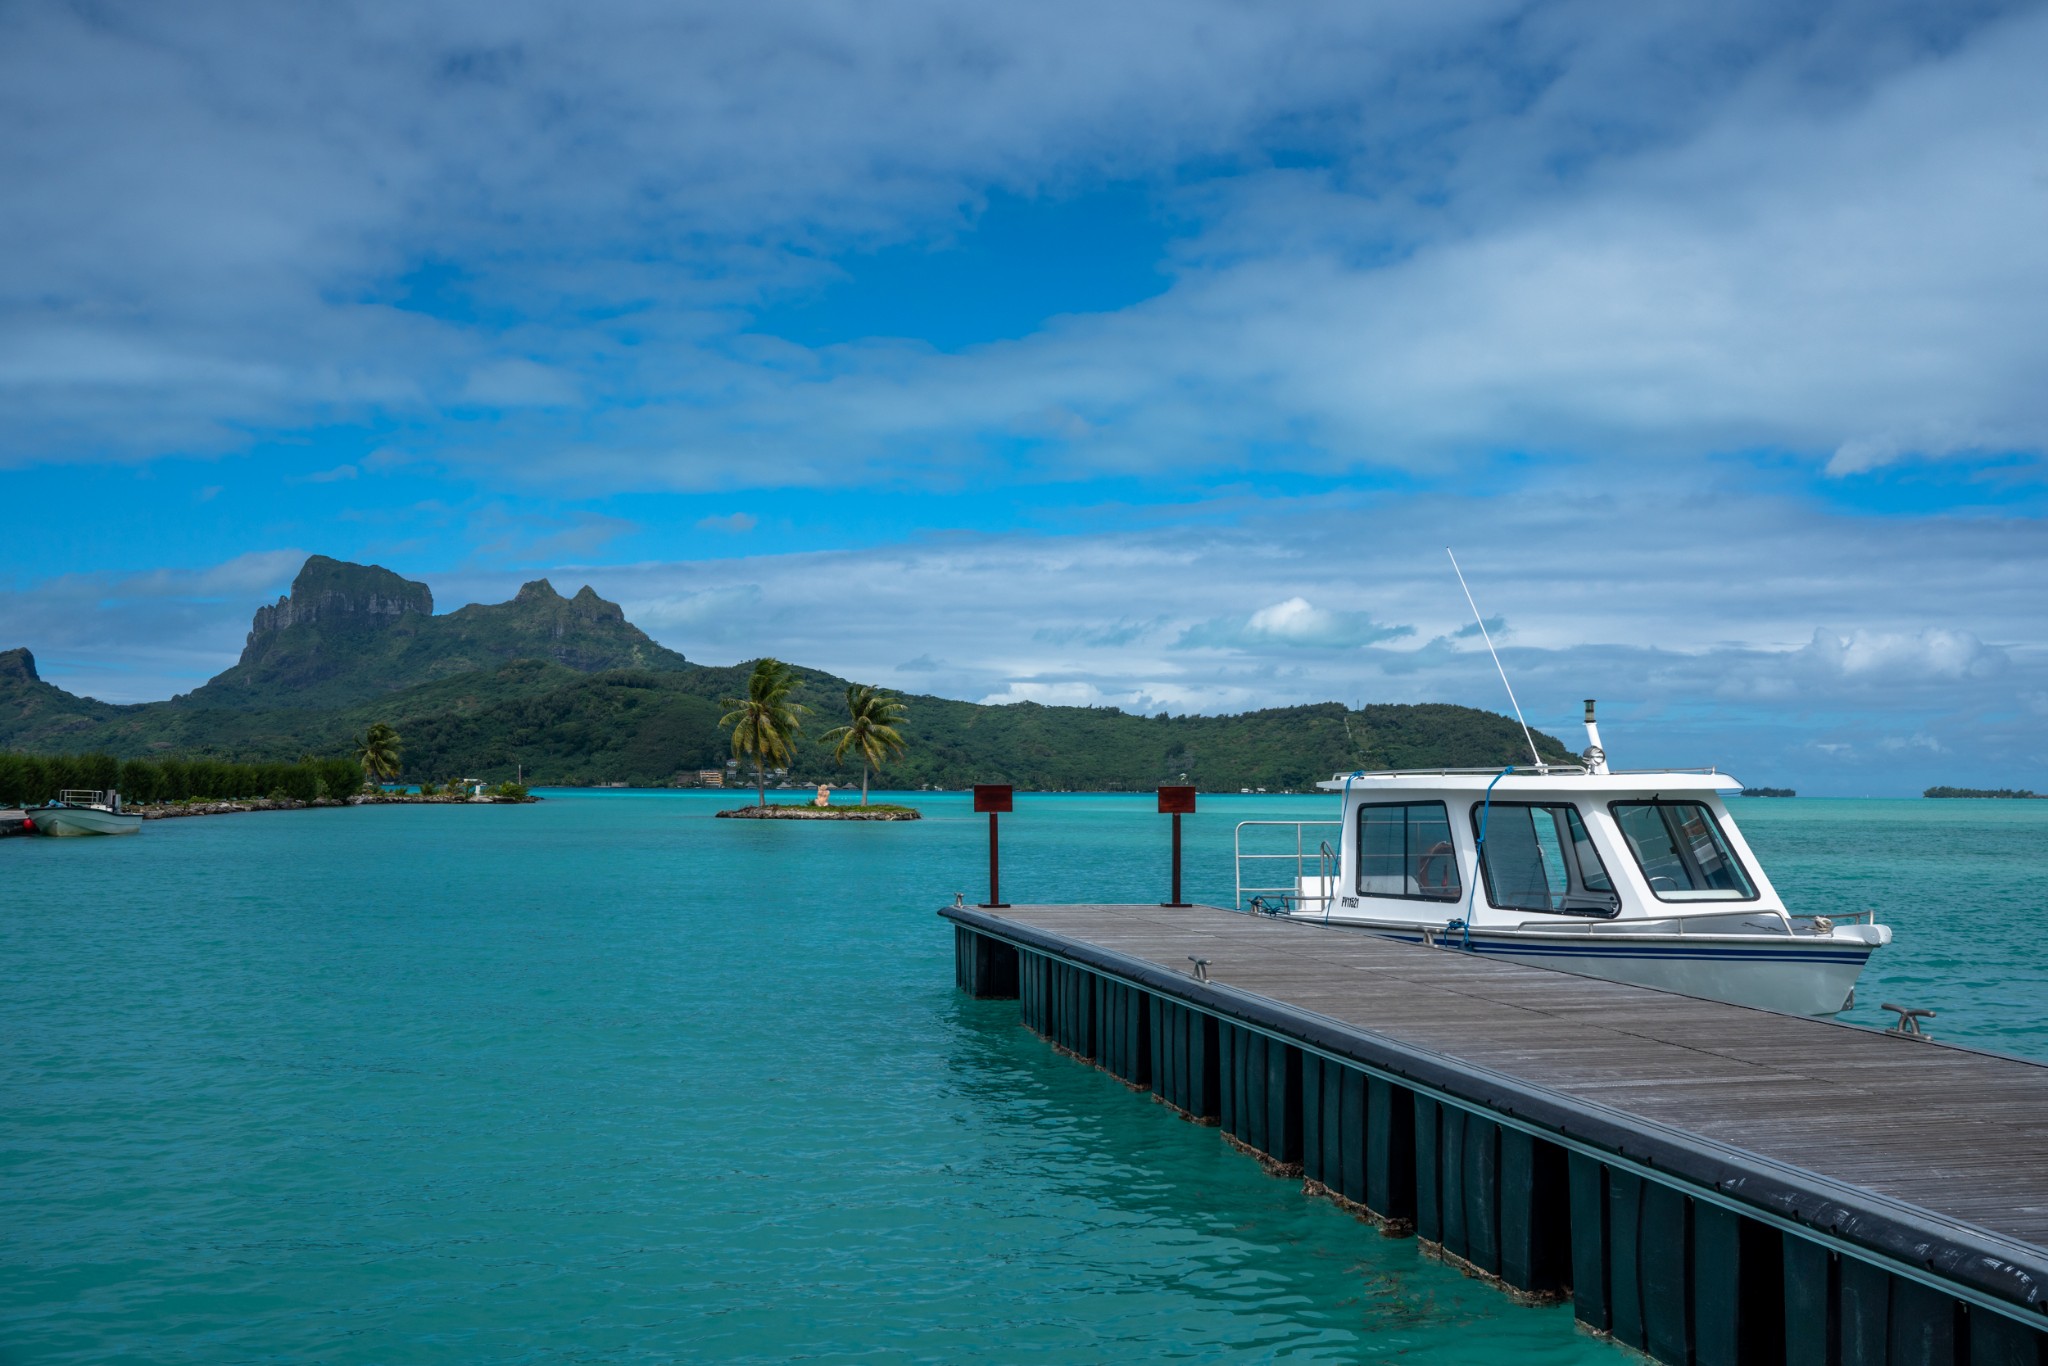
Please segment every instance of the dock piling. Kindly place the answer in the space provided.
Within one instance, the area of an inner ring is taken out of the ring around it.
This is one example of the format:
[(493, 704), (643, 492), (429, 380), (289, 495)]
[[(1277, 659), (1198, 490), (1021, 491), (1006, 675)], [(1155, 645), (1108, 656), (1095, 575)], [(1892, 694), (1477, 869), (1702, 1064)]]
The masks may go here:
[(992, 937), (978, 934), (964, 927), (956, 927), (956, 984), (961, 991), (976, 999), (1017, 999), (1020, 993), (1019, 972), (1019, 951), (1012, 946)]
[(1575, 1151), (1568, 1156), (1571, 1235), (1571, 1283), (1576, 1321), (1599, 1333), (1610, 1331), (1613, 1323), (1609, 1287), (1607, 1184), (1605, 1170), (1595, 1157)]

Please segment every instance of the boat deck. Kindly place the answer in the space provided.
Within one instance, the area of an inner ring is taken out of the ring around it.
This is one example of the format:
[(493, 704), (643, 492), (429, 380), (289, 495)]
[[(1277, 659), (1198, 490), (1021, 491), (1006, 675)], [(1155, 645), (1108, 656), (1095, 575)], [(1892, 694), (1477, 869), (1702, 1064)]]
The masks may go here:
[(2015, 1260), (2035, 1268), (2048, 1260), (2048, 1066), (1939, 1042), (1924, 1042), (1818, 1019), (1806, 1019), (1205, 906), (1180, 909), (1148, 905), (1020, 905), (948, 910), (948, 916), (979, 931), (1115, 973), (1121, 960), (1188, 979), (1191, 957), (1206, 958), (1212, 985), (1266, 999), (1410, 1049), (1423, 1050), (1475, 1075), (1492, 1074), (1647, 1134), (1690, 1135), (1898, 1203), (1937, 1235), (1960, 1223), (2022, 1246)]

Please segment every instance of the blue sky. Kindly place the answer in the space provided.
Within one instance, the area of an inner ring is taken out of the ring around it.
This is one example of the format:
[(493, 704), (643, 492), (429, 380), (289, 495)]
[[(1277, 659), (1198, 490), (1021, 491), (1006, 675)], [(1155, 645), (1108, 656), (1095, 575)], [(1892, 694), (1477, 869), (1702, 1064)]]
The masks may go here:
[(1208, 712), (1320, 699), (1501, 703), (1442, 551), (1457, 546), (1535, 721), (1566, 732), (1581, 696), (1601, 696), (1618, 760), (1710, 764), (1813, 792), (1906, 793), (1935, 780), (2048, 786), (2048, 658), (2041, 639), (2048, 445), (2048, 14), (2040, 5), (1150, 4), (961, 8), (909, 1), (864, 7), (427, 4), (405, 9), (16, 5), (0, 21), (0, 479), (11, 505), (0, 645), (28, 644), (53, 682), (118, 701), (170, 695), (232, 663), (256, 601), (280, 593), (307, 552), (376, 561), (433, 584), (443, 608), (504, 597), (527, 577), (592, 584), (668, 645), (713, 663), (771, 653), (913, 691)]

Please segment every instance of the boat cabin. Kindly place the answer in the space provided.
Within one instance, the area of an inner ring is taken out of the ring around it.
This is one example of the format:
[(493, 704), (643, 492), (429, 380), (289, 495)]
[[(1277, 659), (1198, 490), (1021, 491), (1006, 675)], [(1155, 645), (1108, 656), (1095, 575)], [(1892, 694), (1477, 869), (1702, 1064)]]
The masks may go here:
[(1741, 790), (1737, 780), (1709, 771), (1600, 772), (1555, 766), (1539, 770), (1437, 770), (1354, 773), (1318, 785), (1343, 795), (1342, 815), (1317, 867), (1302, 866), (1295, 913), (1340, 919), (1439, 924), (1462, 919), (1474, 928), (1600, 921), (1783, 917), (1786, 909), (1725, 806), (1724, 794)]

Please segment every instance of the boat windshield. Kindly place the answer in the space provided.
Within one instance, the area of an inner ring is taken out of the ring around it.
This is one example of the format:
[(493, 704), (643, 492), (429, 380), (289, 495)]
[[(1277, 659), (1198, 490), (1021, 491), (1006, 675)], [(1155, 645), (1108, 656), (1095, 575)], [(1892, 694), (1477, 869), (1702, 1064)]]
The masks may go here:
[(1619, 901), (1610, 878), (1576, 808), (1569, 804), (1496, 803), (1488, 810), (1476, 805), (1471, 813), (1476, 837), (1483, 831), (1482, 866), (1490, 904), (1499, 908), (1557, 914), (1611, 917), (1618, 913)]
[(1359, 895), (1453, 901), (1462, 898), (1461, 880), (1451, 840), (1447, 808), (1442, 801), (1365, 805), (1359, 809), (1359, 857), (1357, 887)]
[(1702, 803), (1667, 801), (1615, 802), (1610, 807), (1656, 898), (1666, 901), (1746, 900), (1756, 897), (1753, 885), (1726, 840), (1713, 814)]

